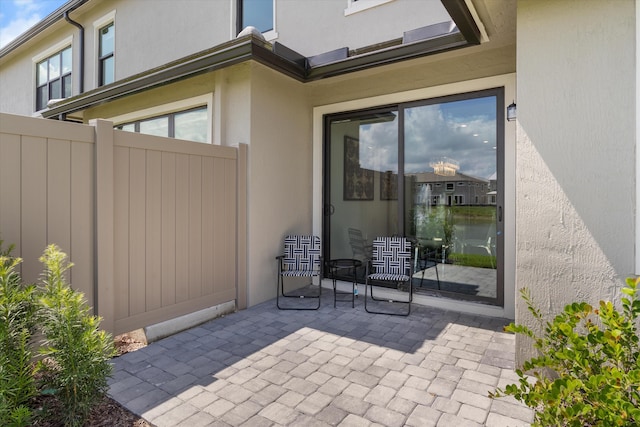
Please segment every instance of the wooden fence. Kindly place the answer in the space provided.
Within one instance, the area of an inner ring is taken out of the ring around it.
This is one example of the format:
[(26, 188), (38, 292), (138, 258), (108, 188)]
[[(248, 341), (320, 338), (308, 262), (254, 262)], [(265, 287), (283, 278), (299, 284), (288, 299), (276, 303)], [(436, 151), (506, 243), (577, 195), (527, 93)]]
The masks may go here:
[(69, 274), (69, 280), (73, 287), (83, 292), (96, 313), (103, 317), (102, 327), (116, 335), (219, 304), (235, 300), (237, 308), (246, 308), (246, 184), (247, 146), (229, 147), (196, 143), (114, 130), (111, 122), (98, 120), (86, 125), (10, 115), (0, 113), (0, 240), (17, 245), (14, 254), (24, 259), (20, 272), (25, 281), (36, 282), (42, 269), (38, 259), (47, 244), (55, 243), (67, 253), (74, 265)]

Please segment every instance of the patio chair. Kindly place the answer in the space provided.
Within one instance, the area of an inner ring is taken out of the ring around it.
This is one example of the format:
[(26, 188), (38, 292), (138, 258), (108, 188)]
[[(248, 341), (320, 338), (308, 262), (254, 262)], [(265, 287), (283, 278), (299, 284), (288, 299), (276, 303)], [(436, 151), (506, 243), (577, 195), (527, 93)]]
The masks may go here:
[(361, 261), (364, 263), (368, 262), (372, 257), (372, 245), (367, 242), (363, 235), (362, 231), (359, 229), (350, 227), (347, 231), (348, 231), (349, 241), (352, 251), (353, 258)]
[[(413, 295), (411, 242), (403, 237), (378, 237), (373, 242), (373, 256), (371, 262), (367, 267), (365, 290), (365, 310), (370, 313), (406, 316), (410, 314)], [(403, 284), (408, 284), (408, 299), (393, 299), (375, 298), (373, 290), (374, 283), (389, 283), (399, 290)], [(369, 309), (368, 296), (369, 290), (371, 294), (371, 300), (377, 302), (374, 306), (381, 307), (385, 305), (395, 306), (396, 304), (402, 306), (406, 305), (406, 311), (393, 311), (389, 309)]]
[(437, 285), (439, 291), (441, 288), (439, 277), (438, 268), (437, 251), (422, 246), (416, 242), (414, 252), (414, 272), (421, 272), (420, 287), (422, 287), (426, 270), (433, 267), (435, 270)]
[[(313, 277), (318, 277), (321, 282), (322, 276), (322, 270), (321, 241), (318, 236), (306, 235), (287, 235), (284, 240), (284, 254), (277, 257), (278, 263), (277, 306), (280, 310), (317, 310), (320, 305), (321, 293), (322, 287), (319, 282), (317, 292), (313, 292), (310, 288), (313, 284)], [(294, 278), (298, 277), (309, 277), (311, 282), (308, 286), (296, 289), (295, 291), (285, 292), (284, 287), (284, 277)], [(280, 301), (281, 298), (304, 299), (316, 299), (318, 303), (311, 306), (307, 305), (295, 306), (281, 306)]]

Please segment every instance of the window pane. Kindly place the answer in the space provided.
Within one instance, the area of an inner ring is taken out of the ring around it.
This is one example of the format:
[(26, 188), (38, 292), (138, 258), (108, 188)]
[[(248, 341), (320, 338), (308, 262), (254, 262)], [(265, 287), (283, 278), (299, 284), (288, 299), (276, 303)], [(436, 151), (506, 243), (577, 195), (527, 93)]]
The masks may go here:
[(67, 98), (71, 96), (72, 94), (72, 88), (71, 75), (67, 75), (62, 78), (62, 96), (63, 98)]
[[(398, 233), (398, 189), (397, 185), (398, 173), (398, 129), (397, 110), (385, 110), (365, 115), (359, 114), (349, 117), (342, 117), (331, 122), (328, 168), (328, 186), (332, 189), (327, 195), (328, 206), (332, 206), (335, 214), (330, 216), (329, 234), (330, 248), (329, 258), (349, 258), (359, 256), (350, 244), (349, 228), (357, 228), (367, 242), (366, 246), (370, 245), (372, 239), (378, 236), (391, 236)], [(358, 271), (359, 276), (365, 271)]]
[(243, 0), (242, 15), (242, 27), (240, 30), (248, 26), (252, 26), (263, 32), (273, 30), (273, 0)]
[(115, 32), (113, 23), (112, 23), (105, 27), (100, 30), (100, 49), (99, 56), (101, 57), (114, 51), (114, 34)]
[(60, 75), (60, 60), (61, 56), (62, 55), (58, 54), (49, 58), (49, 80), (55, 79), (59, 77)]
[(62, 98), (61, 87), (61, 81), (62, 80), (58, 79), (50, 83), (50, 95), (49, 99), (57, 99)]
[(45, 108), (46, 107), (46, 103), (48, 99), (48, 85), (45, 84), (45, 85), (37, 88), (37, 99), (36, 110), (41, 110)]
[(44, 60), (37, 65), (37, 85), (39, 86), (47, 82), (48, 78), (48, 61)]
[(188, 140), (198, 142), (207, 142), (207, 112), (206, 108), (182, 113), (175, 114), (175, 120), (174, 124), (175, 128), (175, 138)]
[(62, 53), (62, 74), (68, 73), (72, 71), (72, 52), (71, 48), (66, 48)]
[(140, 133), (159, 136), (169, 137), (168, 131), (169, 127), (168, 124), (168, 117), (160, 117), (140, 122)]
[(103, 60), (101, 64), (102, 68), (102, 72), (101, 77), (102, 79), (101, 84), (104, 85), (114, 82), (114, 57), (112, 56)]
[[(496, 132), (497, 128), (496, 115), (497, 101), (495, 96), (432, 103), (404, 109), (404, 159), (405, 201), (405, 234), (414, 237), (426, 255), (435, 258), (444, 266), (438, 279), (457, 284), (453, 286), (444, 285), (440, 290), (492, 299), (498, 296), (496, 264), (496, 207), (491, 200), (491, 184), (497, 180)], [(436, 282), (430, 281), (427, 286), (436, 286)], [(454, 270), (467, 273), (458, 275)]]
[(135, 124), (133, 123), (129, 123), (131, 124), (127, 124), (117, 127), (120, 129), (124, 131), (133, 132), (135, 132)]

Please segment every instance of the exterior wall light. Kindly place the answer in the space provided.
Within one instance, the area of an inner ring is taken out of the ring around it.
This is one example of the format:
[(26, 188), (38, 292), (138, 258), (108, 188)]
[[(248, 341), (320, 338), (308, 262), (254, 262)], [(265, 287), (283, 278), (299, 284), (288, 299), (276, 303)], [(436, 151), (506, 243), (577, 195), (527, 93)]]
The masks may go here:
[(516, 118), (516, 106), (515, 102), (512, 102), (507, 108), (507, 121), (514, 121)]

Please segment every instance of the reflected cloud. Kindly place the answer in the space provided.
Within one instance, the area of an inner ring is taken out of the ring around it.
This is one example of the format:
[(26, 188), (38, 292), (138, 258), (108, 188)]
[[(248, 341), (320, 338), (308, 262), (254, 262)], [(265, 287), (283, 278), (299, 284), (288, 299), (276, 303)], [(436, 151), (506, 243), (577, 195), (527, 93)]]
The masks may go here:
[[(494, 97), (487, 97), (409, 108), (405, 110), (405, 173), (431, 172), (430, 163), (444, 157), (456, 159), (460, 165), (460, 173), (480, 178), (487, 179), (496, 173), (496, 152), (493, 148), (496, 144), (496, 101)], [(397, 122), (360, 125), (361, 157), (362, 167), (378, 171), (397, 171)]]

